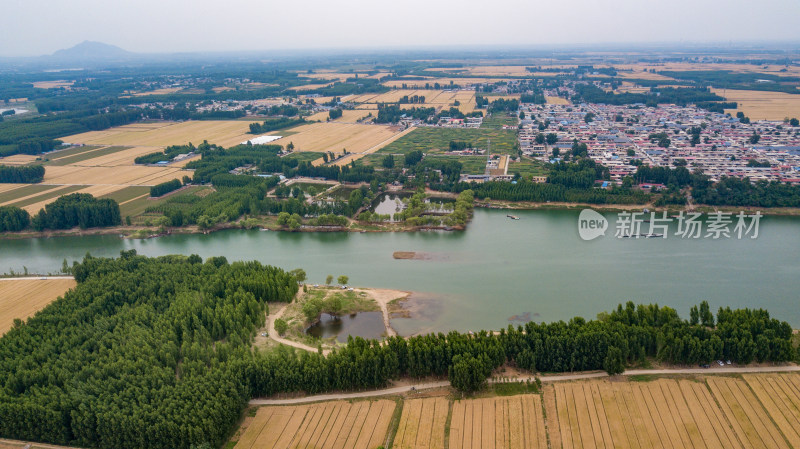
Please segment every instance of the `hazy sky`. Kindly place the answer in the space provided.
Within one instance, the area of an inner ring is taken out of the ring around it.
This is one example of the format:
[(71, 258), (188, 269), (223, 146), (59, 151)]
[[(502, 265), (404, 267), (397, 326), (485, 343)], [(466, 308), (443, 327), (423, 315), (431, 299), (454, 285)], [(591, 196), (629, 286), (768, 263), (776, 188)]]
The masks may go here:
[(800, 41), (800, 0), (403, 0), (394, 2), (383, 0), (134, 0), (0, 0), (0, 55), (11, 56), (48, 54), (86, 40), (106, 42), (136, 52), (263, 50), (302, 48), (470, 45), (502, 45), (655, 42)]

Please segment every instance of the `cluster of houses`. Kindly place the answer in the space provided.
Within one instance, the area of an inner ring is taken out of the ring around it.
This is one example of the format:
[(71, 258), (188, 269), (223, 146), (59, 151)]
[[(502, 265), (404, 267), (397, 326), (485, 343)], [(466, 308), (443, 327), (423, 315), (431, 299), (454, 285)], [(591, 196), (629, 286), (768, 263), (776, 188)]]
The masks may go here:
[[(661, 105), (657, 107), (638, 105), (574, 104), (563, 105), (549, 104), (544, 105), (522, 104), (519, 109), (526, 116), (521, 121), (519, 136), (520, 149), (525, 154), (546, 161), (558, 161), (571, 150), (575, 141), (586, 144), (589, 156), (610, 169), (612, 180), (619, 182), (622, 178), (635, 172), (639, 163), (668, 167), (686, 166), (691, 172), (699, 168), (714, 181), (723, 176), (747, 178), (754, 182), (760, 180), (800, 183), (800, 128), (778, 121), (756, 121), (748, 123), (728, 114), (715, 113), (692, 106)], [(550, 141), (545, 140), (550, 133)]]

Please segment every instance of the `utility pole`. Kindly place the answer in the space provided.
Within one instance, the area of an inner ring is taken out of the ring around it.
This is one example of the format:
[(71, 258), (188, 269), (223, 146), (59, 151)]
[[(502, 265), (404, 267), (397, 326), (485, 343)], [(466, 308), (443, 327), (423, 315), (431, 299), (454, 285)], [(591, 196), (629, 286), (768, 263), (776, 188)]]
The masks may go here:
[(490, 144), (491, 140), (487, 138), (487, 162), (485, 168), (485, 175), (488, 176), (490, 175), (489, 164), (490, 158), (491, 160), (490, 149)]

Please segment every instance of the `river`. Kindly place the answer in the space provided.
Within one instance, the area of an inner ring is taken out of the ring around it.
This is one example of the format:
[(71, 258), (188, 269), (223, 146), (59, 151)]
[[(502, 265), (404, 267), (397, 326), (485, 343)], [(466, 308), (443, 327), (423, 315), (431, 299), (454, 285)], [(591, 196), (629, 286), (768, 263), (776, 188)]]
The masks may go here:
[[(535, 321), (567, 320), (574, 316), (592, 318), (624, 301), (667, 304), (687, 318), (690, 306), (707, 299), (715, 311), (719, 306), (768, 308), (772, 315), (800, 328), (800, 231), (800, 217), (766, 217), (761, 220), (758, 239), (682, 239), (671, 234), (667, 239), (615, 239), (613, 223), (605, 236), (591, 241), (582, 241), (577, 232), (578, 211), (562, 210), (512, 211), (520, 220), (506, 218), (508, 211), (478, 209), (465, 232), (367, 233), (297, 233), (230, 230), (208, 234), (176, 235), (144, 240), (124, 240), (114, 236), (65, 237), (0, 241), (0, 271), (56, 272), (61, 269), (62, 259), (77, 260), (88, 252), (95, 256), (117, 256), (121, 250), (136, 249), (139, 254), (154, 256), (177, 253), (207, 256), (225, 255), (229, 260), (257, 260), (289, 269), (304, 267), (311, 283), (322, 283), (327, 275), (349, 275), (351, 285), (413, 291), (409, 303), (414, 319), (392, 319), (392, 326), (402, 335), (432, 331), (496, 329), (529, 318)], [(395, 260), (391, 255), (396, 251), (426, 252), (428, 260)], [(604, 215), (612, 221), (616, 214)]]

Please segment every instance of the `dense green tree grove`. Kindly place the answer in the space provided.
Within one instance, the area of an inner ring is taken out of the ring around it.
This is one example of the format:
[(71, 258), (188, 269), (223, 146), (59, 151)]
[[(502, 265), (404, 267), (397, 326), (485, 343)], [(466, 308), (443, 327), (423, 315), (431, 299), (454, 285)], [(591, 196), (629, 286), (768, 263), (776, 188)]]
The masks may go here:
[[(245, 215), (276, 215), (282, 212), (303, 216), (325, 214), (349, 214), (349, 208), (345, 202), (319, 204), (315, 203), (310, 204), (296, 198), (277, 199), (266, 197), (267, 191), (276, 185), (277, 178), (262, 178), (244, 175), (217, 175), (214, 179), (226, 181), (217, 185), (217, 191), (201, 197), (193, 194), (176, 194), (159, 205), (148, 207), (147, 212), (163, 213), (168, 218), (170, 226), (180, 226), (204, 223), (211, 224), (233, 221)], [(247, 181), (246, 186), (234, 185), (228, 182), (229, 178)]]
[(45, 169), (42, 165), (16, 166), (12, 166), (0, 165), (0, 183), (38, 183), (42, 181), (45, 173)]
[(183, 186), (180, 180), (175, 179), (170, 181), (164, 182), (151, 187), (150, 192), (150, 197), (159, 197), (179, 189)]
[(68, 229), (78, 226), (82, 228), (86, 228), (116, 226), (121, 224), (121, 217), (118, 203), (112, 199), (98, 199), (89, 194), (74, 193), (60, 197), (55, 201), (48, 204), (33, 217), (31, 221), (33, 228), (39, 231), (46, 229)]
[(18, 207), (8, 206), (0, 206), (0, 232), (17, 232), (26, 229), (30, 224), (30, 216), (28, 212)]
[(711, 183), (706, 175), (697, 173), (693, 174), (692, 195), (697, 203), (714, 205), (773, 207), (800, 207), (800, 187), (775, 181), (769, 182), (762, 180), (752, 183), (748, 178), (742, 179), (724, 176), (716, 183)]
[(426, 121), (431, 117), (436, 115), (436, 108), (420, 107), (413, 107), (409, 109), (402, 109), (400, 106), (392, 104), (388, 105), (384, 104), (379, 104), (378, 112), (375, 121), (377, 123), (397, 123), (402, 118), (416, 119)]
[(263, 324), (268, 301), (290, 302), (298, 288), (294, 278), (281, 270), (254, 262), (229, 264), (222, 258), (212, 258), (201, 264), (199, 257), (170, 256), (154, 259), (143, 258), (130, 250), (117, 259), (88, 258), (72, 268), (79, 285), (22, 325), (17, 325), (0, 339), (0, 433), (3, 437), (100, 448), (185, 448), (206, 443), (214, 447), (221, 445), (249, 397), (253, 363), (250, 348), (256, 327)]
[(249, 134), (262, 134), (277, 130), (288, 128), (306, 123), (305, 119), (301, 118), (294, 119), (286, 117), (279, 117), (277, 118), (271, 118), (266, 120), (260, 124), (258, 123), (253, 123), (249, 125)]
[(656, 183), (681, 187), (691, 184), (692, 180), (692, 174), (684, 167), (677, 167), (674, 169), (667, 167), (644, 165), (640, 165), (632, 177), (639, 183)]
[(579, 188), (569, 188), (562, 185), (547, 183), (535, 183), (524, 180), (520, 180), (515, 184), (508, 182), (493, 181), (482, 183), (460, 183), (454, 186), (453, 191), (459, 192), (468, 189), (473, 190), (476, 198), (515, 201), (548, 202), (570, 202), (596, 204), (645, 204), (650, 201), (651, 196), (641, 191), (614, 187), (608, 189), (591, 188), (587, 189)]
[[(186, 154), (194, 152), (198, 149), (190, 142), (189, 144), (183, 145), (175, 145), (169, 146), (162, 151), (151, 153), (135, 158), (134, 162), (137, 164), (154, 164), (163, 161), (169, 161), (180, 154)], [(210, 145), (206, 142), (205, 142), (199, 146), (204, 149), (207, 149), (216, 146)]]

